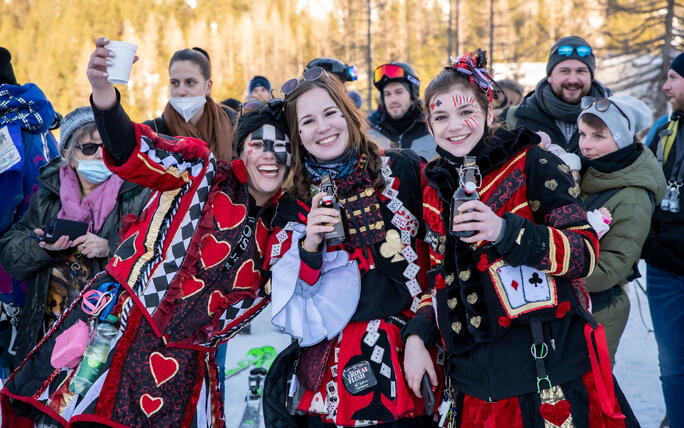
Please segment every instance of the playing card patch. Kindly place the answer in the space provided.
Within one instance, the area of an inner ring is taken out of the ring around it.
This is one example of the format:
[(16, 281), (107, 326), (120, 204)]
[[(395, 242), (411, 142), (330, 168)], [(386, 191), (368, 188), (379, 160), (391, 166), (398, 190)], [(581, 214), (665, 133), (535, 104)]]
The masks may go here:
[(551, 276), (528, 266), (522, 266), (514, 267), (506, 264), (502, 259), (489, 266), (489, 273), (495, 286), (497, 294), (508, 317), (514, 319), (524, 313), (539, 309), (552, 307), (557, 304), (557, 293), (555, 279)]

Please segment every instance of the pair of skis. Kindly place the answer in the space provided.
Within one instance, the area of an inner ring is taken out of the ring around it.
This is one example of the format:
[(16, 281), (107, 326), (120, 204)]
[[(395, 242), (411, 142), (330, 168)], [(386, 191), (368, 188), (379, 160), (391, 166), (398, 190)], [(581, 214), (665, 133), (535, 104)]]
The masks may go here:
[(248, 380), (248, 392), (245, 398), (246, 403), (244, 412), (240, 423), (239, 428), (257, 428), (260, 424), (260, 407), (263, 389), (263, 383), (268, 370), (276, 357), (276, 351), (274, 347), (269, 346), (251, 348), (242, 359), (238, 361), (235, 367), (225, 370), (226, 379), (251, 367)]

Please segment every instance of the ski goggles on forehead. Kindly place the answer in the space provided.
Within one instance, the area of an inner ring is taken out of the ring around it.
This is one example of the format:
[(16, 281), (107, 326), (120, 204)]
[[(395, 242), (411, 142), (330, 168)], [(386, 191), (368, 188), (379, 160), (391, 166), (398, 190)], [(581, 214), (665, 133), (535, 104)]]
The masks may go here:
[(592, 48), (588, 46), (576, 46), (578, 47), (567, 45), (562, 45), (557, 48), (555, 53), (559, 55), (568, 57), (572, 55), (573, 51), (575, 51), (579, 57), (585, 57), (592, 54)]
[(597, 98), (589, 96), (584, 96), (581, 101), (581, 106), (582, 110), (586, 110), (593, 106), (595, 107), (598, 112), (606, 112), (612, 104), (616, 108), (628, 122), (628, 129), (631, 129), (631, 122), (629, 118), (621, 108), (615, 103), (611, 100), (607, 98)]
[(286, 96), (294, 92), (300, 84), (304, 81), (314, 81), (320, 78), (324, 74), (328, 73), (321, 67), (317, 66), (305, 70), (300, 78), (293, 78), (284, 83), (281, 87), (281, 93)]
[(93, 155), (97, 152), (99, 148), (103, 146), (103, 143), (87, 143), (83, 144), (76, 144), (75, 147), (79, 149), (84, 155), (89, 155), (87, 156)]

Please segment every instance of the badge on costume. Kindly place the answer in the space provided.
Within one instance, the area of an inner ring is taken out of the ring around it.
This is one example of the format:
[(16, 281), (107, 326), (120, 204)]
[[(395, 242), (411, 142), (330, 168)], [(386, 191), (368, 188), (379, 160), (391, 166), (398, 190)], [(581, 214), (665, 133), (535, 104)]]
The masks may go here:
[(342, 376), (343, 382), (345, 387), (350, 394), (355, 395), (364, 390), (372, 387), (377, 384), (377, 380), (372, 370), (368, 361), (363, 361), (345, 368), (343, 371)]

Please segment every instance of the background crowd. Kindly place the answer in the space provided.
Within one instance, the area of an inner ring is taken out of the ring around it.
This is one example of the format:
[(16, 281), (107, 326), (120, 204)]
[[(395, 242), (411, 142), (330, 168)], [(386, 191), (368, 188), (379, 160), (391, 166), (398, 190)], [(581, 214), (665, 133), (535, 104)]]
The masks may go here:
[[(161, 116), (133, 125), (119, 103), (120, 94), (92, 78), (93, 106), (80, 107), (60, 117), (37, 85), (17, 82), (9, 50), (0, 47), (0, 187), (5, 193), (0, 219), (0, 361), (3, 381), (45, 340), (87, 284), (109, 264), (125, 263), (121, 250), (134, 227), (156, 227), (149, 208), (163, 209), (163, 193), (177, 187), (185, 198), (186, 184), (139, 177), (154, 161), (168, 170), (172, 164), (192, 175), (192, 192), (217, 176), (222, 178), (205, 189), (208, 207), (216, 202), (215, 188), (248, 206), (245, 221), (268, 223), (278, 237), (264, 253), (265, 240), (246, 251), (267, 266), (289, 254), (301, 269), (298, 277), (274, 276), (273, 287), (298, 287), (316, 284), (331, 252), (360, 264), (359, 300), (338, 329), (323, 328), (324, 346), (315, 345), (298, 357), (326, 373), (311, 379), (298, 373), (308, 386), (300, 406), (303, 412), (315, 407), (316, 391), (325, 395), (338, 363), (352, 361), (348, 342), (329, 340), (343, 331), (346, 341), (374, 334), (392, 350), (405, 340), (408, 354), (421, 348), (407, 345), (418, 337), (428, 350), (439, 334), (455, 343), (445, 345), (462, 369), (447, 373), (454, 379), (468, 375), (470, 344), (459, 342), (457, 325), (495, 314), (479, 308), (432, 329), (435, 318), (427, 288), (414, 293), (409, 284), (417, 275), (403, 274), (409, 291), (390, 296), (396, 268), (391, 254), (372, 249), (395, 231), (403, 252), (421, 253), (420, 241), (438, 240), (443, 218), (429, 220), (416, 196), (423, 194), (422, 172), (428, 162), (427, 181), (439, 195), (453, 192), (459, 181), (447, 183), (460, 166), (441, 147), (450, 138), (438, 122), (441, 97), (439, 89), (421, 95), (422, 81), (410, 63), (393, 61), (378, 65), (371, 76), (380, 103), (366, 119), (360, 115), (361, 96), (345, 86), (357, 80), (356, 67), (327, 56), (311, 60), (291, 88), (275, 89), (264, 75), (253, 76), (243, 96), (218, 102), (213, 87), (210, 53), (197, 47), (176, 51), (168, 65), (169, 99)], [(684, 371), (682, 328), (684, 296), (684, 219), (679, 207), (684, 168), (684, 53), (674, 58), (662, 89), (673, 112), (655, 124), (650, 108), (637, 98), (620, 96), (596, 79), (596, 58), (591, 45), (579, 36), (558, 39), (549, 50), (545, 76), (529, 94), (513, 80), (475, 80), (480, 86), (462, 93), (463, 99), (476, 94), (471, 102), (452, 101), (455, 109), (467, 104), (483, 109), (467, 126), (483, 130), (469, 151), (452, 156), (476, 155), (493, 163), (481, 169), (484, 176), (516, 156), (517, 150), (537, 143), (546, 150), (527, 155), (536, 167), (524, 166), (526, 180), (534, 191), (525, 197), (530, 219), (542, 219), (549, 229), (561, 230), (569, 264), (551, 261), (565, 281), (583, 291), (594, 318), (604, 327), (610, 364), (620, 364), (614, 358), (631, 308), (624, 288), (639, 276), (638, 261), (645, 258), (648, 296), (658, 348), (662, 386), (668, 415), (661, 426), (684, 427), (681, 399)], [(321, 183), (325, 174), (332, 174), (347, 212), (362, 212), (362, 226), (353, 223), (354, 239), (339, 248), (322, 250), (326, 226), (337, 221), (334, 214), (318, 207), (322, 195), (310, 197), (310, 188)], [(353, 419), (390, 421), (404, 416), (416, 397), (401, 389), (381, 392), (402, 402), (380, 418), (372, 406), (362, 410), (353, 398), (340, 399), (333, 412), (340, 424), (353, 425)], [(527, 226), (501, 214), (504, 219), (487, 238), (504, 257), (541, 269), (548, 260), (519, 254), (513, 248)], [(317, 147), (319, 136), (301, 116), (326, 123), (329, 110), (345, 119), (328, 126), (354, 135), (344, 150)], [(386, 354), (390, 380), (405, 369), (409, 388), (419, 396), (415, 383), (425, 369), (438, 387), (430, 355), (422, 367), (401, 369), (395, 355)], [(53, 218), (87, 223), (86, 231), (48, 241), (49, 223)], [(560, 192), (584, 203), (588, 216), (580, 221), (575, 212), (561, 215), (553, 209)], [(464, 289), (469, 286), (461, 265), (433, 263), (446, 253), (437, 246), (430, 249), (430, 267), (459, 277)], [(164, 136), (187, 136), (205, 142), (206, 153), (185, 145), (177, 156)], [(195, 258), (189, 238), (204, 226), (194, 201), (179, 215), (192, 217), (186, 249)], [(200, 249), (196, 255), (205, 269), (186, 274), (207, 281), (218, 281)], [(509, 150), (504, 155), (477, 145), (491, 132)], [(178, 257), (159, 261), (166, 276), (185, 275)], [(263, 306), (263, 294), (256, 281), (244, 309)], [(413, 320), (375, 326), (368, 320), (401, 318), (409, 308), (417, 314)], [(465, 258), (470, 246), (450, 242), (447, 258)], [(278, 200), (285, 171), (292, 173), (288, 196)], [(495, 337), (511, 336), (504, 319), (498, 318)], [(215, 241), (237, 239), (218, 223)], [(370, 225), (382, 222), (397, 226), (381, 236)], [(452, 297), (435, 293), (435, 301), (451, 308)], [(201, 175), (183, 161), (200, 157)], [(462, 66), (473, 74), (487, 66), (473, 62)], [(565, 175), (544, 175), (549, 161)], [(235, 173), (235, 159), (246, 163), (245, 176)], [(306, 339), (317, 334), (293, 329), (292, 336)], [(408, 212), (401, 226), (395, 225), (397, 209)], [(468, 413), (469, 386), (458, 410)], [(499, 398), (519, 394), (501, 385)], [(159, 239), (171, 246), (179, 243), (171, 235)], [(597, 237), (582, 235), (589, 225), (597, 232)], [(213, 347), (225, 337), (205, 339)], [(144, 135), (149, 148), (133, 140)], [(271, 142), (257, 148), (254, 139)], [(373, 305), (384, 295), (383, 309)], [(133, 166), (135, 156), (148, 158)], [(310, 415), (305, 424), (318, 427)], [(225, 322), (217, 329), (233, 331)], [(149, 281), (164, 281), (160, 273)], [(341, 163), (331, 172), (330, 161)], [(59, 128), (59, 141), (51, 133)], [(599, 248), (597, 261), (589, 261)], [(389, 161), (380, 158), (387, 149)], [(122, 151), (122, 141), (132, 142)], [(554, 257), (565, 257), (560, 248)]]

